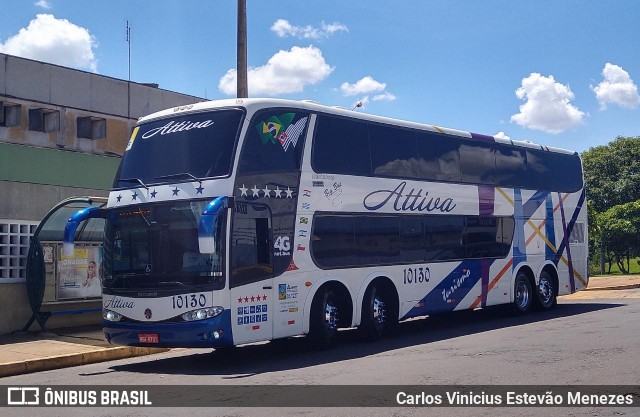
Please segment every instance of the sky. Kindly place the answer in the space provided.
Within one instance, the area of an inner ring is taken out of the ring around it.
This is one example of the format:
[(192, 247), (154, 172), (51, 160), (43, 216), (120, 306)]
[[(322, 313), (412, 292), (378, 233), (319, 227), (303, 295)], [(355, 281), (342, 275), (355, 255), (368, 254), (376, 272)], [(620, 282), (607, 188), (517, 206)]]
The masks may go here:
[[(640, 136), (640, 98), (637, 85), (640, 80), (640, 0), (548, 0), (365, 0), (279, 1), (247, 0), (249, 96), (315, 100), (323, 104), (352, 108), (360, 101), (363, 105), (357, 111), (479, 133), (495, 135), (581, 151), (608, 143), (618, 136)], [(160, 88), (210, 99), (235, 98), (236, 36), (236, 0), (13, 0), (0, 16), (0, 52), (20, 56), (123, 79), (139, 82), (159, 83)], [(131, 67), (126, 32), (126, 21), (130, 26)]]

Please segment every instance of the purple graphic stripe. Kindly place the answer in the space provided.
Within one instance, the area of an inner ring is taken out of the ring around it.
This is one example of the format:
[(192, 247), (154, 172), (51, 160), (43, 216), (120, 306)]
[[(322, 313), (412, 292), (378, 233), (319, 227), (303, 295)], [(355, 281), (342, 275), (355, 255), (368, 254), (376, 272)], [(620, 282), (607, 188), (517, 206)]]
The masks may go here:
[(495, 141), (494, 137), (492, 136), (474, 133), (471, 133), (471, 137), (475, 139), (481, 140), (487, 142), (494, 143)]
[(495, 187), (489, 186), (478, 186), (479, 204), (479, 215), (490, 216), (494, 214), (495, 200)]

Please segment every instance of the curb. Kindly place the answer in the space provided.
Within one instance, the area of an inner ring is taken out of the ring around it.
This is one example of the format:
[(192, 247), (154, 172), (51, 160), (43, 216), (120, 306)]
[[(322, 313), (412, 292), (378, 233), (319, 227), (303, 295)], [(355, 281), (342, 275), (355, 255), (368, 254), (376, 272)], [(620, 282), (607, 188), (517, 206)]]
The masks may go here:
[(629, 284), (625, 285), (615, 286), (599, 287), (585, 288), (584, 291), (592, 291), (613, 290), (623, 290), (640, 288), (640, 284)]
[(126, 347), (115, 347), (89, 352), (56, 356), (16, 362), (0, 364), (0, 378), (8, 376), (12, 376), (62, 368), (109, 361), (114, 360), (147, 355), (169, 351), (171, 349), (165, 348), (148, 348)]

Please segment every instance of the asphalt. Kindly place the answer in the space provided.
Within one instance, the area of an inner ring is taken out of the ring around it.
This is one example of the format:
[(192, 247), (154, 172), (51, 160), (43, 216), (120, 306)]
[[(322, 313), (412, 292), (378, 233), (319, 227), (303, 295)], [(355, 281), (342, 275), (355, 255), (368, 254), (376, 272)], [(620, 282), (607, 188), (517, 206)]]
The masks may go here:
[[(97, 326), (56, 329), (46, 332), (14, 332), (13, 334), (0, 336), (0, 378), (8, 376), (23, 374), (113, 360), (154, 354), (167, 351), (170, 349), (156, 348), (143, 348), (114, 346), (109, 344), (104, 338), (101, 327)], [(640, 288), (640, 274), (629, 276), (614, 276), (590, 277), (589, 284), (586, 291), (601, 290), (614, 290)]]

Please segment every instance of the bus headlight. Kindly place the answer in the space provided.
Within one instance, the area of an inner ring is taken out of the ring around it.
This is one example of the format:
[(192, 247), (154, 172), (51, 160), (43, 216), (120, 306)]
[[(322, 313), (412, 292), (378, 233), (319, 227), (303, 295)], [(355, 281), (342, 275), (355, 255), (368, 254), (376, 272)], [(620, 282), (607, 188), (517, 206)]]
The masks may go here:
[(188, 321), (194, 321), (201, 320), (217, 316), (218, 315), (223, 312), (224, 308), (219, 306), (216, 306), (207, 308), (195, 310), (182, 314), (183, 320)]
[(120, 320), (124, 317), (122, 315), (114, 311), (103, 309), (103, 319), (108, 321), (117, 322), (122, 321)]

